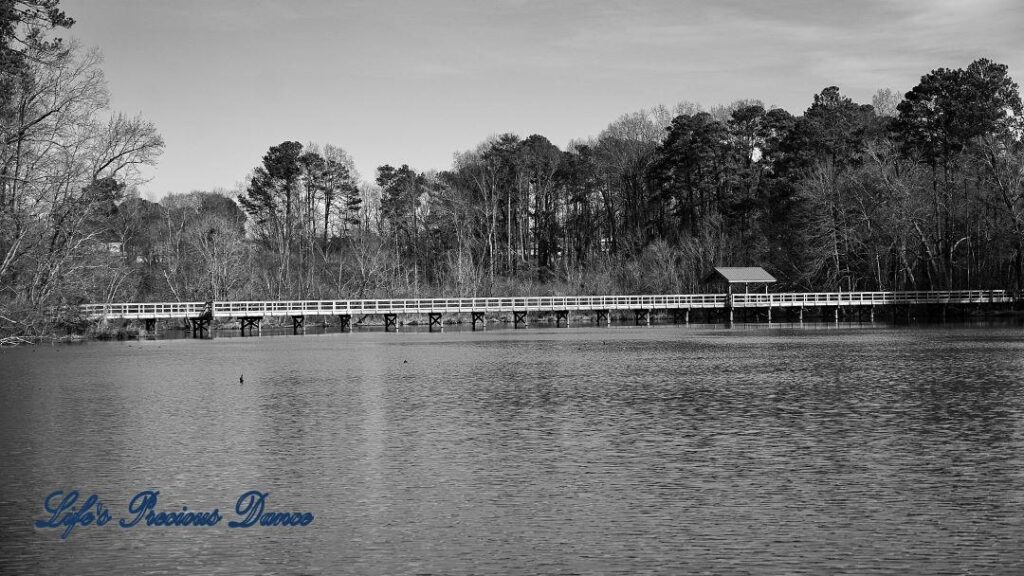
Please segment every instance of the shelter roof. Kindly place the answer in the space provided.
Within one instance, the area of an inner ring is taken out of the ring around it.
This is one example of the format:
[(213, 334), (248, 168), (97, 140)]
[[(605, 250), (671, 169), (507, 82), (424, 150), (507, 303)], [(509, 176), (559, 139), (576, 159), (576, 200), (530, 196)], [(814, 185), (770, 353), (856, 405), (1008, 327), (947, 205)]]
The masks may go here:
[(771, 283), (776, 282), (776, 279), (761, 267), (716, 267), (714, 271), (704, 281), (709, 282), (723, 281), (731, 284), (736, 283)]

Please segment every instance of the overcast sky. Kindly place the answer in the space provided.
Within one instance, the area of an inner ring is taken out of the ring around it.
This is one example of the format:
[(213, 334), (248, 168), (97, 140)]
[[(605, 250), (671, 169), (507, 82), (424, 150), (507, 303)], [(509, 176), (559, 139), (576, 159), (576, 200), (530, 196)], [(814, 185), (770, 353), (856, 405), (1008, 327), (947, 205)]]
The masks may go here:
[(1012, 76), (1024, 81), (1024, 0), (668, 0), (650, 1), (421, 0), (417, 1), (65, 0), (60, 5), (78, 22), (67, 35), (102, 50), (115, 110), (142, 114), (157, 125), (167, 147), (144, 190), (151, 199), (172, 192), (234, 187), (256, 165), (269, 147), (286, 140), (335, 144), (350, 152), (364, 180), (373, 180), (377, 165), (406, 163), (419, 170), (448, 169), (454, 152), (472, 148), (490, 135), (506, 132), (543, 135), (562, 148), (572, 139), (594, 136), (620, 115), (658, 104), (672, 105), (683, 100), (712, 105), (753, 97), (800, 114), (822, 88), (835, 84), (854, 100), (868, 103), (880, 87), (905, 91), (936, 67), (958, 68), (982, 56), (1008, 65)]

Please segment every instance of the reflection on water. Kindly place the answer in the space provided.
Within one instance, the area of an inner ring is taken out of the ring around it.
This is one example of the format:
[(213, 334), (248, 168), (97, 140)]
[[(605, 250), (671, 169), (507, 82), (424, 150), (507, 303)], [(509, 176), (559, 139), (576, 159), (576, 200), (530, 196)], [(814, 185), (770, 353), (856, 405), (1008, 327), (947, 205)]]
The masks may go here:
[[(1024, 568), (1024, 330), (1016, 328), (844, 329), (817, 330), (654, 327), (523, 331), (366, 333), (108, 343), (0, 351), (0, 573), (180, 573), (467, 574), (476, 573), (1021, 574)], [(138, 490), (157, 488), (166, 509), (228, 510), (241, 493), (254, 488), (270, 492), (275, 508), (315, 512), (312, 527), (288, 529), (77, 528), (68, 540), (31, 528), (47, 492), (72, 488), (97, 494), (117, 512)]]

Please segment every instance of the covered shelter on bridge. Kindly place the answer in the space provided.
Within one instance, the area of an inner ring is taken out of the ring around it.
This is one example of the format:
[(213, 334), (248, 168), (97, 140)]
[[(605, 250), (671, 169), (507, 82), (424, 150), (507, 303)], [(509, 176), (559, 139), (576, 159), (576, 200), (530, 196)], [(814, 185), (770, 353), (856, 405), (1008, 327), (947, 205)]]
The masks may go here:
[(735, 292), (749, 293), (752, 286), (758, 292), (763, 285), (764, 293), (768, 293), (768, 285), (778, 280), (761, 267), (716, 267), (713, 272), (704, 279), (705, 283), (717, 291), (725, 292), (731, 295)]

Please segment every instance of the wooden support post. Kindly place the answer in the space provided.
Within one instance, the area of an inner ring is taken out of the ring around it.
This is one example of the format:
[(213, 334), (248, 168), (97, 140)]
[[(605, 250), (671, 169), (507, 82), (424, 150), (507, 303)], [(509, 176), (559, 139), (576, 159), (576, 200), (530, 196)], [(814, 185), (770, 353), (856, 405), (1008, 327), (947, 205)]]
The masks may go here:
[(385, 332), (397, 331), (397, 314), (383, 314), (384, 322)]
[(528, 320), (526, 311), (513, 311), (514, 328), (519, 329), (521, 324), (524, 328), (528, 327)]
[(768, 306), (767, 311), (767, 323), (770, 325), (772, 322), (772, 308)]
[(690, 310), (688, 307), (685, 311), (684, 320), (686, 325), (689, 325), (690, 321)]
[(192, 330), (192, 337), (201, 339), (208, 335), (210, 322), (209, 318), (204, 316), (198, 318), (190, 319)]
[(569, 324), (568, 317), (568, 311), (555, 311), (556, 319), (556, 327), (559, 327), (562, 320), (566, 321), (565, 322), (565, 326), (567, 329)]
[(156, 318), (151, 318), (149, 319), (145, 319), (145, 329), (147, 333), (151, 334), (155, 333), (156, 329)]
[(240, 320), (241, 336), (246, 336), (246, 328), (249, 328), (249, 336), (251, 336), (253, 328), (257, 329), (258, 334), (261, 334), (261, 317), (242, 317)]
[(840, 311), (840, 307), (838, 305), (835, 307), (834, 320), (837, 325), (839, 322)]
[(351, 330), (351, 315), (346, 314), (344, 315), (339, 315), (340, 328), (342, 332), (349, 331)]
[(476, 331), (477, 327), (477, 323), (480, 322), (483, 328), (486, 328), (485, 316), (485, 312), (471, 312), (472, 326), (472, 330)]
[(804, 321), (804, 307), (800, 305), (799, 309), (798, 318), (800, 324), (802, 325)]
[(610, 311), (606, 310), (596, 310), (596, 322), (598, 326), (603, 325), (610, 326), (611, 323), (610, 318)]
[(293, 324), (293, 335), (297, 335), (300, 333), (304, 333), (304, 315), (299, 315), (297, 316), (292, 316)]
[(642, 320), (645, 326), (650, 326), (650, 311), (646, 310), (634, 310), (635, 320), (635, 325), (640, 326)]
[(428, 314), (429, 324), (428, 331), (433, 332), (436, 326), (437, 330), (443, 331), (443, 327), (442, 314), (440, 313), (432, 312)]

